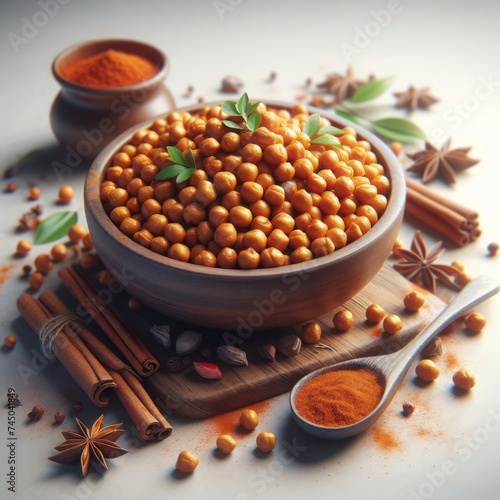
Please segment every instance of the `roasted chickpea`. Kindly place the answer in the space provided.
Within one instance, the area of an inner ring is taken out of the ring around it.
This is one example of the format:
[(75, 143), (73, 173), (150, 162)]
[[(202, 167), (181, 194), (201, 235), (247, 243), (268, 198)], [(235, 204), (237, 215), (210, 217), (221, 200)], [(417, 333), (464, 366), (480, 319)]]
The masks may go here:
[(232, 132), (227, 132), (222, 136), (221, 141), (221, 148), (224, 152), (231, 153), (237, 151), (240, 145), (240, 137), (238, 133)]
[(295, 175), (295, 170), (290, 162), (284, 162), (274, 167), (273, 171), (273, 175), (277, 183), (283, 183), (287, 181), (291, 181)]
[(145, 229), (142, 229), (138, 231), (133, 235), (133, 240), (142, 246), (149, 249), (150, 243), (154, 237), (154, 236), (149, 230)]
[(263, 154), (264, 161), (270, 165), (278, 165), (282, 163), (287, 161), (288, 157), (287, 151), (285, 147), (281, 144), (272, 144), (265, 147)]
[(255, 181), (263, 187), (264, 191), (268, 191), (267, 190), (270, 186), (274, 186), (275, 181), (272, 175), (268, 173), (260, 173), (255, 180)]
[(53, 263), (49, 254), (39, 254), (34, 260), (34, 264), (36, 271), (41, 273), (44, 275), (48, 274), (53, 268)]
[(273, 217), (271, 221), (274, 228), (276, 229), (280, 229), (285, 235), (289, 235), (293, 230), (295, 226), (295, 222), (294, 218), (290, 215), (284, 212), (280, 212)]
[(221, 199), (221, 205), (225, 207), (230, 212), (232, 208), (239, 207), (242, 205), (242, 201), (240, 192), (235, 190), (224, 194)]
[(53, 245), (50, 252), (53, 261), (58, 262), (63, 261), (66, 257), (68, 250), (66, 246), (66, 245), (59, 243)]
[(181, 243), (175, 242), (169, 247), (167, 254), (168, 257), (182, 262), (189, 262), (190, 256), (190, 252), (189, 248), (185, 245)]
[(39, 290), (43, 284), (44, 280), (44, 276), (45, 275), (40, 272), (36, 271), (32, 273), (31, 273), (28, 278), (28, 283), (31, 289), (35, 290)]
[(218, 193), (227, 193), (232, 191), (235, 189), (237, 182), (237, 178), (233, 173), (229, 172), (219, 172), (215, 174), (213, 183)]
[(289, 239), (287, 235), (284, 231), (278, 228), (274, 228), (268, 236), (268, 246), (275, 248), (283, 252), (287, 249), (289, 243)]
[(314, 219), (307, 227), (305, 231), (307, 235), (310, 240), (314, 240), (319, 238), (323, 238), (328, 233), (328, 227), (322, 220), (318, 219)]
[(164, 235), (170, 243), (183, 243), (186, 233), (186, 232), (183, 226), (179, 223), (169, 222), (165, 227), (164, 231)]
[[(243, 239), (243, 244), (244, 248), (252, 248), (260, 253), (266, 248), (267, 244), (267, 238), (264, 232), (259, 229), (251, 229), (244, 234)], [(230, 246), (228, 245), (220, 245), (223, 246)]]
[(250, 230), (257, 229), (258, 229), (262, 231), (266, 236), (267, 238), (273, 229), (273, 225), (272, 224), (267, 217), (260, 215), (257, 216), (255, 216), (250, 226)]
[(194, 201), (186, 206), (183, 213), (183, 218), (186, 223), (195, 225), (200, 223), (206, 219), (206, 211), (205, 207), (198, 202)]
[(317, 322), (313, 321), (309, 322), (302, 326), (301, 333), (301, 337), (302, 341), (308, 344), (313, 344), (319, 342), (322, 332), (321, 325)]
[(160, 214), (154, 214), (149, 217), (146, 223), (147, 229), (155, 236), (159, 236), (164, 234), (164, 230), (168, 222), (168, 218), (164, 215), (159, 213)]
[(264, 191), (262, 186), (256, 182), (249, 181), (243, 183), (240, 188), (240, 193), (243, 201), (248, 204), (255, 202), (259, 200), (263, 197)]
[(485, 327), (486, 323), (486, 318), (481, 314), (477, 312), (472, 312), (466, 316), (465, 321), (465, 326), (470, 330), (474, 332), (479, 333)]
[(221, 247), (233, 247), (236, 242), (237, 238), (237, 232), (235, 227), (231, 222), (226, 222), (219, 225), (215, 230), (213, 238)]
[(150, 198), (143, 203), (141, 209), (141, 213), (143, 217), (147, 220), (154, 214), (158, 214), (161, 213), (161, 205), (158, 201), (153, 198)]
[(137, 198), (138, 202), (142, 205), (146, 200), (151, 199), (154, 197), (154, 188), (151, 186), (143, 186), (145, 187), (140, 188), (137, 194)]
[(231, 453), (235, 448), (237, 444), (235, 439), (230, 435), (229, 434), (225, 434), (220, 436), (219, 436), (216, 441), (216, 445), (217, 447), (222, 453), (227, 454)]
[(269, 205), (274, 206), (278, 206), (285, 202), (285, 191), (283, 187), (276, 185), (270, 185), (265, 191), (264, 195), (264, 199)]
[(334, 315), (333, 319), (333, 323), (336, 329), (340, 331), (346, 331), (353, 327), (354, 321), (353, 315), (351, 311), (344, 309), (339, 311)]
[(259, 174), (259, 170), (257, 166), (253, 163), (247, 162), (242, 162), (237, 168), (235, 174), (236, 178), (239, 183), (243, 183), (251, 181), (256, 181)]
[(294, 229), (288, 234), (289, 240), (289, 247), (292, 249), (296, 249), (300, 247), (304, 247), (308, 248), (310, 245), (310, 239), (304, 231), (298, 229)]
[(392, 335), (396, 333), (402, 329), (403, 325), (400, 317), (395, 314), (389, 314), (384, 318), (383, 322), (383, 326), (384, 332), (388, 333), (388, 334)]
[(194, 197), (197, 202), (201, 205), (205, 207), (209, 205), (215, 201), (217, 197), (216, 189), (213, 183), (207, 180), (203, 180), (198, 183)]
[(238, 253), (237, 261), (240, 268), (245, 269), (255, 269), (259, 267), (260, 263), (260, 255), (257, 251), (250, 247), (242, 250)]
[(404, 300), (404, 305), (407, 310), (414, 312), (418, 311), (424, 304), (425, 302), (423, 295), (418, 292), (414, 290), (405, 295)]
[(125, 217), (122, 221), (119, 226), (120, 231), (127, 235), (127, 236), (132, 237), (136, 232), (140, 230), (141, 226), (141, 224), (138, 220), (131, 217)]
[(263, 153), (262, 149), (256, 144), (249, 143), (241, 148), (240, 153), (241, 157), (244, 162), (248, 162), (256, 164), (262, 159)]
[(197, 191), (198, 191), (196, 187), (192, 186), (186, 186), (180, 190), (177, 196), (177, 197), (179, 201), (184, 207), (196, 200), (195, 198)]
[(127, 190), (122, 188), (116, 188), (108, 194), (108, 200), (112, 207), (125, 206), (129, 198), (129, 194)]
[(162, 255), (167, 255), (168, 250), (170, 246), (170, 244), (168, 240), (163, 236), (156, 236), (151, 240), (149, 248), (155, 252)]
[(67, 235), (69, 239), (72, 243), (75, 243), (80, 242), (86, 233), (87, 232), (84, 227), (78, 224), (73, 224), (70, 228)]
[(180, 203), (179, 203), (174, 200), (170, 201), (171, 200), (166, 200), (162, 206), (162, 214), (166, 215), (169, 222), (174, 222), (179, 223), (183, 220), (184, 206)]
[(251, 223), (253, 218), (253, 214), (248, 208), (241, 206), (234, 206), (229, 212), (229, 220), (234, 226), (243, 228), (248, 227)]
[(439, 377), (440, 371), (436, 364), (431, 360), (427, 359), (423, 359), (416, 366), (415, 370), (417, 377), (423, 381), (427, 382), (431, 382)]
[(272, 432), (266, 431), (262, 431), (257, 435), (256, 442), (257, 447), (261, 452), (267, 453), (273, 450), (276, 444), (276, 436)]
[(296, 263), (305, 262), (311, 260), (313, 257), (312, 251), (308, 248), (304, 246), (301, 246), (292, 251), (290, 255), (290, 259), (292, 263)]
[(194, 260), (194, 264), (201, 265), (207, 267), (216, 267), (217, 261), (217, 259), (213, 253), (207, 250), (202, 250), (201, 252), (197, 254)]
[(271, 216), (272, 211), (271, 207), (268, 203), (261, 199), (249, 204), (249, 208), (252, 213), (253, 217), (259, 217), (257, 216), (268, 218)]
[(473, 388), (475, 384), (476, 380), (474, 375), (468, 370), (464, 368), (462, 368), (455, 372), (452, 378), (454, 385), (460, 389), (467, 391)]
[(190, 473), (194, 471), (197, 467), (199, 463), (199, 459), (194, 455), (188, 451), (184, 449), (179, 455), (176, 464), (176, 469), (184, 473)]
[(313, 205), (311, 195), (304, 189), (298, 189), (292, 196), (290, 201), (292, 205), (293, 209), (299, 213), (303, 213), (309, 211)]
[(261, 264), (263, 268), (280, 267), (284, 265), (285, 259), (284, 254), (278, 249), (273, 247), (269, 247), (264, 249), (261, 253)]
[(226, 247), (221, 249), (217, 256), (217, 263), (220, 268), (229, 269), (233, 269), (237, 267), (237, 263), (238, 255), (236, 251), (232, 248)]
[(26, 240), (21, 240), (17, 243), (16, 248), (16, 255), (20, 256), (24, 256), (28, 254), (31, 250), (32, 246), (30, 242)]
[(228, 220), (229, 216), (228, 210), (224, 207), (220, 205), (215, 205), (210, 209), (208, 217), (209, 222), (215, 229), (220, 225)]
[(259, 419), (258, 415), (256, 411), (252, 409), (244, 409), (240, 415), (239, 420), (239, 424), (245, 429), (250, 431), (255, 429), (259, 423)]
[(58, 199), (59, 203), (64, 204), (69, 204), (72, 200), (74, 196), (74, 190), (71, 186), (67, 185), (62, 185), (64, 186), (61, 186), (58, 192)]
[(335, 245), (333, 244), (332, 240), (327, 237), (320, 237), (313, 240), (311, 244), (311, 250), (315, 258), (316, 257), (321, 257), (333, 253), (335, 249)]

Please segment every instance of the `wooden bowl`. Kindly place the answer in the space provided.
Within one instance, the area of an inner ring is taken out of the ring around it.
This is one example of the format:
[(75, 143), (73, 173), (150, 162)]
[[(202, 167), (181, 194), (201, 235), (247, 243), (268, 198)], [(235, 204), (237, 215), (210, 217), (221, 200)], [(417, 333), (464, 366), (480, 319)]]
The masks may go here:
[[(87, 221), (97, 251), (105, 266), (120, 280), (127, 291), (147, 306), (170, 317), (202, 327), (235, 332), (243, 338), (255, 331), (273, 329), (305, 322), (339, 306), (359, 292), (380, 270), (390, 253), (400, 230), (405, 206), (405, 183), (401, 166), (390, 149), (376, 136), (336, 115), (312, 108), (309, 112), (319, 112), (338, 127), (350, 126), (357, 130), (358, 137), (370, 143), (391, 182), (391, 191), (386, 210), (377, 223), (362, 237), (329, 255), (303, 263), (293, 264), (277, 268), (252, 270), (209, 268), (167, 258), (141, 246), (125, 235), (115, 226), (103, 208), (100, 198), (100, 187), (113, 156), (134, 132), (150, 125), (152, 120), (132, 128), (109, 144), (96, 158), (87, 175), (84, 192)], [(265, 101), (268, 106), (291, 109), (291, 105), (279, 102)], [(195, 112), (198, 106), (183, 107), (181, 111)]]

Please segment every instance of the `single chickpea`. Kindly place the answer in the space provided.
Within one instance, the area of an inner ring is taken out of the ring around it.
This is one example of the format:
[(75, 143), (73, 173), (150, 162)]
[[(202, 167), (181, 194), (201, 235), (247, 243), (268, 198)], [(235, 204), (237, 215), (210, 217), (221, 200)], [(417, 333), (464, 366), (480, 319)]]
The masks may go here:
[(347, 243), (347, 235), (343, 229), (336, 227), (335, 228), (329, 229), (327, 233), (327, 237), (331, 239), (335, 246), (335, 249), (339, 249), (345, 247)]
[(40, 188), (36, 186), (32, 186), (29, 191), (28, 198), (30, 200), (34, 201), (39, 199), (41, 195), (41, 190)]
[(290, 253), (290, 257), (291, 263), (297, 263), (306, 262), (313, 259), (313, 255), (311, 250), (305, 246), (301, 246), (292, 251), (291, 255)]
[(97, 273), (97, 277), (98, 283), (104, 286), (107, 286), (112, 283), (114, 278), (113, 277), (111, 273), (107, 269), (103, 269)]
[(276, 228), (271, 231), (268, 237), (268, 246), (275, 248), (283, 252), (287, 249), (289, 242), (289, 237), (280, 229)]
[(272, 232), (273, 228), (273, 226), (270, 220), (266, 217), (262, 215), (258, 215), (256, 216), (255, 216), (250, 226), (250, 229), (257, 229), (261, 230), (267, 237)]
[(465, 321), (465, 326), (470, 330), (474, 332), (479, 333), (485, 327), (486, 323), (486, 318), (478, 312), (472, 312), (466, 316)]
[(38, 290), (40, 289), (42, 285), (44, 280), (44, 276), (45, 275), (40, 272), (36, 271), (29, 275), (28, 279), (28, 283), (30, 287), (34, 290)]
[(49, 273), (53, 268), (53, 263), (49, 254), (41, 254), (36, 257), (34, 261), (35, 270), (45, 275)]
[(68, 237), (70, 241), (70, 242), (75, 243), (80, 242), (86, 233), (87, 232), (84, 227), (78, 224), (73, 224), (70, 228), (68, 232)]
[(247, 162), (242, 162), (237, 168), (235, 173), (237, 181), (240, 183), (254, 181), (258, 178), (259, 172), (258, 166), (253, 163)]
[(122, 221), (119, 226), (120, 231), (126, 235), (130, 237), (134, 237), (133, 236), (136, 232), (140, 230), (141, 226), (141, 224), (138, 220), (131, 217), (127, 217), (122, 220)]
[(472, 279), (470, 275), (464, 272), (462, 272), (456, 276), (454, 281), (456, 285), (457, 285), (461, 288), (462, 288), (472, 280), (470, 279)]
[(62, 185), (64, 186), (61, 186), (58, 192), (58, 201), (62, 204), (69, 204), (72, 200), (74, 196), (74, 190), (71, 186), (67, 185)]
[(234, 225), (230, 222), (226, 222), (219, 225), (215, 230), (213, 238), (221, 247), (233, 247), (236, 242), (237, 238), (237, 231)]
[(464, 368), (460, 368), (453, 376), (452, 379), (455, 386), (462, 390), (467, 391), (473, 388), (475, 384), (476, 380), (474, 375), (468, 370)]
[(224, 434), (219, 436), (216, 441), (216, 445), (217, 447), (222, 453), (227, 454), (231, 453), (235, 448), (237, 444), (237, 443), (233, 436), (232, 436), (228, 434)]
[(398, 258), (402, 258), (402, 256), (399, 252), (400, 249), (404, 248), (404, 244), (402, 240), (399, 238), (397, 238), (393, 245), (392, 250), (393, 255)]
[(128, 301), (127, 305), (129, 310), (136, 312), (140, 311), (142, 307), (142, 303), (136, 298), (135, 297), (131, 297)]
[(305, 231), (310, 240), (314, 240), (326, 236), (328, 231), (328, 227), (322, 220), (318, 219), (314, 219), (307, 227)]
[(154, 237), (154, 235), (147, 229), (142, 229), (138, 231), (133, 235), (133, 240), (142, 246), (149, 249), (150, 243)]
[(207, 180), (203, 180), (199, 182), (195, 192), (195, 196), (194, 197), (196, 201), (205, 207), (209, 205), (215, 201), (217, 197), (216, 189), (213, 183)]
[(294, 229), (288, 234), (289, 240), (289, 247), (292, 249), (296, 249), (300, 247), (304, 247), (308, 248), (310, 245), (310, 240), (307, 234), (303, 231), (299, 229)]
[(255, 429), (259, 423), (259, 419), (258, 415), (256, 411), (252, 409), (244, 409), (240, 415), (239, 424), (245, 429), (250, 431)]
[[(243, 239), (243, 244), (244, 248), (252, 248), (258, 252), (262, 252), (267, 246), (267, 238), (264, 232), (259, 229), (251, 229), (244, 234)], [(223, 246), (230, 246), (228, 245), (220, 245)]]
[(32, 246), (30, 242), (26, 240), (21, 240), (17, 243), (16, 248), (16, 255), (20, 256), (24, 256), (28, 254), (31, 250)]
[(405, 295), (404, 300), (404, 305), (407, 310), (414, 312), (418, 311), (424, 304), (425, 302), (424, 296), (416, 291), (414, 290)]
[(360, 238), (363, 234), (362, 230), (361, 229), (358, 225), (357, 223), (351, 223), (345, 232), (347, 238), (347, 242), (350, 243)]
[(327, 237), (321, 237), (313, 240), (311, 244), (311, 250), (315, 258), (320, 257), (333, 253), (335, 249), (335, 246), (331, 239)]
[(266, 431), (262, 431), (257, 435), (256, 440), (256, 444), (258, 449), (263, 452), (267, 453), (273, 450), (276, 444), (276, 436), (272, 432)]
[(495, 242), (493, 242), (488, 244), (487, 249), (488, 255), (492, 257), (497, 255), (499, 248), (499, 244)]
[(280, 229), (285, 235), (289, 235), (293, 230), (295, 226), (295, 222), (294, 218), (290, 215), (284, 212), (280, 212), (275, 215), (271, 220), (272, 224), (275, 229)]
[(234, 132), (227, 132), (222, 136), (221, 141), (221, 149), (227, 153), (231, 153), (237, 151), (240, 145), (240, 136)]
[(311, 194), (304, 189), (298, 189), (292, 196), (290, 201), (294, 210), (295, 210), (299, 213), (301, 213), (309, 211), (313, 205)]
[(83, 269), (93, 269), (97, 267), (99, 265), (100, 261), (99, 257), (95, 254), (90, 252), (85, 252), (81, 254), (80, 259), (80, 264)]
[(264, 194), (264, 190), (262, 186), (256, 182), (252, 181), (248, 181), (243, 183), (240, 188), (240, 193), (243, 201), (248, 204), (261, 200)]
[(205, 206), (196, 201), (185, 206), (183, 213), (183, 218), (186, 223), (192, 225), (196, 225), (200, 223), (206, 219), (206, 211)]
[(167, 255), (168, 250), (170, 245), (169, 241), (163, 236), (157, 236), (151, 240), (149, 248), (153, 251), (159, 254), (163, 255)]
[(194, 471), (199, 464), (199, 459), (194, 455), (190, 452), (186, 450), (179, 453), (175, 468), (184, 473), (190, 473)]
[(52, 258), (55, 262), (59, 262), (65, 259), (67, 254), (67, 249), (66, 245), (60, 243), (58, 244), (54, 244), (51, 249), (50, 253)]
[(184, 227), (179, 223), (169, 223), (165, 227), (164, 231), (164, 235), (170, 243), (182, 243), (184, 240), (186, 235), (186, 231)]
[(94, 245), (90, 232), (87, 231), (82, 238), (81, 242), (84, 249), (88, 250), (92, 250), (94, 247)]
[(383, 328), (386, 333), (392, 335), (396, 333), (402, 329), (403, 325), (400, 317), (395, 314), (389, 314), (384, 318), (383, 323)]
[(166, 216), (160, 213), (158, 214), (154, 214), (149, 217), (145, 225), (148, 230), (155, 236), (159, 236), (164, 234), (164, 230), (168, 222), (168, 220)]
[(122, 221), (126, 218), (131, 216), (131, 214), (130, 210), (126, 207), (115, 207), (110, 213), (110, 217), (114, 224), (119, 225), (120, 225)]
[(341, 203), (337, 195), (333, 192), (329, 191), (325, 191), (325, 192), (321, 194), (321, 199), (318, 206), (321, 211), (325, 216), (332, 215), (336, 215), (341, 207)]
[(385, 312), (384, 310), (380, 305), (376, 304), (372, 304), (367, 307), (367, 308), (365, 312), (366, 318), (368, 322), (373, 323), (375, 324), (381, 322), (385, 315)]
[(263, 156), (263, 152), (261, 148), (255, 144), (249, 143), (241, 148), (240, 153), (241, 157), (244, 162), (248, 162), (257, 164), (261, 160)]
[(439, 377), (440, 371), (436, 364), (432, 360), (426, 359), (422, 359), (417, 365), (415, 369), (416, 374), (418, 378), (419, 378), (423, 381), (428, 382), (435, 380)]
[(185, 245), (181, 243), (176, 242), (171, 245), (168, 250), (167, 256), (176, 260), (183, 262), (189, 262), (190, 256), (190, 252), (189, 248)]
[(302, 341), (308, 344), (313, 344), (319, 342), (321, 337), (322, 331), (321, 327), (319, 323), (312, 321), (314, 322), (309, 322), (302, 326), (301, 333), (301, 337)]
[(261, 253), (261, 263), (263, 268), (280, 267), (284, 265), (285, 261), (285, 256), (281, 251), (276, 248), (271, 247), (269, 248), (265, 248)]
[(224, 207), (220, 205), (215, 205), (209, 210), (208, 219), (209, 223), (215, 228), (216, 228), (223, 223), (227, 222), (228, 218), (229, 218), (229, 214), (228, 210)]
[(233, 269), (237, 267), (237, 261), (238, 253), (232, 248), (226, 247), (221, 249), (217, 256), (217, 263), (218, 267), (225, 269)]
[(281, 144), (273, 144), (266, 146), (263, 152), (263, 157), (265, 162), (271, 165), (275, 166), (287, 161), (288, 156), (286, 148)]
[(207, 267), (216, 267), (217, 262), (217, 258), (216, 257), (213, 253), (208, 250), (202, 250), (202, 251), (198, 253), (194, 259), (195, 264)]
[(128, 191), (123, 188), (115, 188), (108, 196), (110, 205), (113, 207), (125, 206), (130, 196)]
[(242, 250), (238, 253), (238, 259), (237, 259), (239, 267), (243, 269), (255, 269), (259, 267), (260, 261), (260, 255), (255, 249), (251, 248), (246, 248)]
[[(344, 175), (339, 177), (338, 177), (333, 188), (334, 193), (340, 198), (344, 198), (350, 195), (354, 192), (354, 185), (353, 180), (349, 177)], [(370, 202), (371, 200), (374, 198), (370, 198)]]
[(463, 262), (456, 260), (455, 260), (451, 263), (452, 267), (453, 267), (457, 269), (458, 271), (463, 272), (465, 271), (465, 266)]
[(283, 187), (274, 184), (266, 188), (263, 198), (269, 205), (274, 206), (278, 206), (282, 204), (285, 200), (285, 191)]
[(248, 227), (251, 223), (253, 218), (253, 214), (249, 209), (243, 206), (234, 206), (229, 212), (229, 220), (234, 226), (243, 228)]
[(353, 315), (351, 311), (343, 309), (339, 311), (334, 315), (333, 319), (333, 323), (335, 328), (340, 331), (346, 331), (353, 327), (354, 321)]

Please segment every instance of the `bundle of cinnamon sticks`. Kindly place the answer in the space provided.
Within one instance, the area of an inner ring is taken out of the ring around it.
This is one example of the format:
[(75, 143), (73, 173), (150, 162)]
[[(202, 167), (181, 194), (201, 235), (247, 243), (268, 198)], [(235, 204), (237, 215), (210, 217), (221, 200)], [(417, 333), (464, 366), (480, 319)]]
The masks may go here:
[(416, 219), (419, 222), (436, 232), (439, 236), (450, 241), (456, 245), (462, 247), (476, 240), (481, 234), (477, 212), (461, 205), (440, 195), (440, 194), (416, 181), (406, 177), (406, 184), (407, 192), (405, 213)]
[[(69, 309), (65, 305), (51, 290), (45, 290), (38, 299), (25, 292), (17, 299), (17, 308), (26, 321), (39, 334), (50, 319), (66, 317), (70, 318), (62, 325), (60, 330), (56, 327), (51, 344), (51, 351), (72, 376), (77, 383), (97, 406), (106, 406), (109, 402), (107, 391), (112, 388), (144, 440), (163, 440), (171, 434), (172, 428), (145, 390), (139, 378), (131, 367), (123, 361), (88, 329), (83, 324), (71, 318)], [(126, 335), (128, 349), (124, 351), (130, 361), (138, 368), (151, 363), (159, 365), (139, 340), (132, 336), (121, 326), (120, 331), (122, 335)], [(106, 307), (101, 305), (99, 314), (107, 318), (109, 311), (103, 312)], [(111, 337), (118, 335), (116, 331), (112, 332), (108, 324), (106, 333)], [(135, 346), (137, 342), (142, 349), (136, 351)]]

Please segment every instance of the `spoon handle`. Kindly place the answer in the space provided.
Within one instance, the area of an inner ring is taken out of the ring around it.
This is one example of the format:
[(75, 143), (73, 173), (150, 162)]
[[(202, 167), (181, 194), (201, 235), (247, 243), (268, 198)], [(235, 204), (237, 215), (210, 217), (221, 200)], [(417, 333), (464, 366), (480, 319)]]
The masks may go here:
[[(478, 304), (497, 293), (500, 290), (498, 284), (488, 277), (484, 276), (479, 276), (470, 281), (439, 314), (407, 345), (399, 351), (393, 354), (393, 363), (401, 367), (400, 375), (405, 373), (415, 357), (429, 341), (453, 321)], [(388, 380), (388, 384), (390, 387), (395, 380)], [(395, 369), (394, 374), (400, 371)]]
[(470, 281), (454, 298), (424, 329), (410, 344), (417, 351), (421, 350), (430, 340), (452, 322), (470, 309), (498, 292), (499, 288), (498, 284), (488, 277), (484, 276), (479, 276)]

